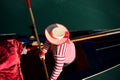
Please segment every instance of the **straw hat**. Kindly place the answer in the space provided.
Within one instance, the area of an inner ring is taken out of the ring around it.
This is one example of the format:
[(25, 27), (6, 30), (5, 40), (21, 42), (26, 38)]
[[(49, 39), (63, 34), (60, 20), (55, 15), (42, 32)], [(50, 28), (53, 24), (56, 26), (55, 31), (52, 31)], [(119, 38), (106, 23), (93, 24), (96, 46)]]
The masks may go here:
[(61, 24), (55, 23), (56, 24), (52, 24), (48, 26), (45, 30), (45, 35), (48, 41), (53, 44), (58, 45), (63, 43), (69, 38), (69, 34), (70, 34), (68, 30), (65, 26)]

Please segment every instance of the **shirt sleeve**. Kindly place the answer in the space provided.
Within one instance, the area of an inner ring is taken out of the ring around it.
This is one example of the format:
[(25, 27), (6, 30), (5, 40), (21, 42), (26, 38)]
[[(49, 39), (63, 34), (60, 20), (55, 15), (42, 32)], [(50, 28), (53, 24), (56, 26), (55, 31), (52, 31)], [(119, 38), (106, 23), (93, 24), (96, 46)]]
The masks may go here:
[(54, 56), (55, 60), (55, 66), (51, 76), (50, 80), (57, 80), (57, 79), (62, 71), (65, 60), (65, 56), (67, 44), (65, 44), (67, 43), (63, 44), (59, 46), (58, 46), (57, 50), (57, 54)]
[(50, 44), (47, 40), (44, 44), (42, 51), (43, 53), (47, 53), (48, 50), (50, 46)]

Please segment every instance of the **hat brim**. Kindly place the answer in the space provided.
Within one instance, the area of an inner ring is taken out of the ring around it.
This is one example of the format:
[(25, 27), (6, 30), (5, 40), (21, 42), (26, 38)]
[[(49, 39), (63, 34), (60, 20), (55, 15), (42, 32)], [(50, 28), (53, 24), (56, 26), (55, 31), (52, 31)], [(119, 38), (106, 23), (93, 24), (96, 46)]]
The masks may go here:
[(45, 35), (48, 41), (53, 44), (55, 45), (59, 45), (65, 42), (66, 42), (66, 41), (69, 37), (70, 36), (63, 38), (59, 39), (53, 38), (50, 34), (51, 30), (56, 27), (60, 27), (59, 26), (63, 28), (66, 32), (69, 32), (67, 28), (61, 24), (52, 24), (48, 26), (45, 30)]

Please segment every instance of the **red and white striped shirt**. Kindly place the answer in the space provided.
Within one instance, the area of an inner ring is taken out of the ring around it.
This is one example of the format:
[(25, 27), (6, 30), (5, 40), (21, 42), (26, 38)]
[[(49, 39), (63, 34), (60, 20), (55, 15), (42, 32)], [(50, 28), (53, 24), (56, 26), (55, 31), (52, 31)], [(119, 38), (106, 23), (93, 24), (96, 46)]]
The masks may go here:
[(76, 52), (75, 51), (75, 47), (74, 43), (69, 40), (71, 39), (68, 39), (65, 43), (58, 45), (54, 45), (50, 43), (47, 41), (46, 41), (42, 50), (43, 53), (47, 53), (47, 52), (50, 47), (52, 51), (54, 56), (55, 62), (55, 66), (51, 76), (50, 80), (57, 80), (58, 77), (62, 71), (64, 63), (70, 64), (70, 63), (74, 61)]

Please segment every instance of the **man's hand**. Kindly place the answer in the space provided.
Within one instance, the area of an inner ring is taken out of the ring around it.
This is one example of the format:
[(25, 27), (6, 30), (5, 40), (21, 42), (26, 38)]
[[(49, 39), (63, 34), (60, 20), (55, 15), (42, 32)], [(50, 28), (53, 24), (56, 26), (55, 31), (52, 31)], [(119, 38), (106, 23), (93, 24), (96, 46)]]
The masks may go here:
[(45, 55), (43, 56), (44, 55), (40, 55), (40, 59), (43, 60), (45, 60)]

